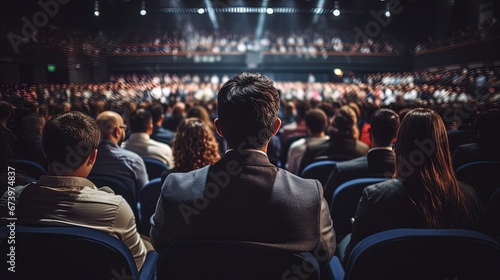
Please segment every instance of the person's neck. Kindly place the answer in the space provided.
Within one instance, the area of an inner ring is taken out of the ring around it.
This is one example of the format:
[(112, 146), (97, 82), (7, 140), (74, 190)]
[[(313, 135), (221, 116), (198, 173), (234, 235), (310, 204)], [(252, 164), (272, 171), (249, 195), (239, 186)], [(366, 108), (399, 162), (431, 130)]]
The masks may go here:
[(325, 137), (325, 133), (323, 132), (319, 133), (312, 133), (311, 132), (310, 137)]

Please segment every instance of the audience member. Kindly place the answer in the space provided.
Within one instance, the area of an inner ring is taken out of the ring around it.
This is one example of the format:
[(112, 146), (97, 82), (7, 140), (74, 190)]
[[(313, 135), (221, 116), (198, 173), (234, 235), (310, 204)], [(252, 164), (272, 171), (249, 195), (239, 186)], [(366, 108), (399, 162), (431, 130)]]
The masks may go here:
[(500, 131), (498, 128), (500, 121), (500, 109), (491, 109), (482, 113), (477, 117), (476, 122), (475, 129), (477, 137), (477, 142), (458, 146), (453, 155), (453, 165), (455, 169), (467, 163), (477, 161), (500, 161)]
[(164, 120), (162, 125), (164, 128), (174, 132), (176, 131), (178, 126), (180, 123), (185, 117), (185, 108), (186, 108), (185, 104), (181, 102), (177, 102), (172, 109), (172, 111), (168, 118)]
[(143, 160), (138, 154), (120, 147), (125, 138), (126, 127), (121, 116), (117, 113), (112, 111), (104, 111), (97, 116), (97, 123), (101, 131), (102, 139), (99, 144), (97, 157), (89, 176), (106, 176), (115, 178), (129, 186), (132, 194), (137, 197), (141, 189), (149, 180), (146, 168)]
[[(131, 251), (138, 269), (142, 267), (147, 251), (144, 243), (137, 232), (135, 219), (131, 208), (121, 196), (116, 195), (108, 188), (97, 189), (94, 184), (86, 178), (94, 165), (97, 155), (97, 149), (100, 138), (100, 131), (94, 119), (79, 112), (70, 112), (56, 116), (47, 122), (43, 131), (43, 147), (48, 163), (48, 175), (42, 175), (37, 183), (15, 187), (17, 224), (25, 223), (32, 225), (69, 225), (86, 227), (106, 232), (123, 241)], [(11, 201), (8, 195), (4, 195), (0, 202), (0, 207), (5, 214)]]
[(45, 156), (43, 152), (42, 141), (42, 133), (45, 123), (45, 118), (41, 115), (34, 113), (32, 113), (27, 115), (23, 118), (24, 136), (18, 139), (16, 143), (16, 158), (35, 162), (39, 164), (47, 170), (47, 164)]
[(310, 109), (306, 114), (304, 119), (307, 127), (308, 133), (308, 137), (299, 139), (292, 143), (290, 147), (288, 152), (286, 169), (292, 173), (299, 175), (299, 166), (302, 160), (302, 158), (306, 150), (307, 145), (311, 145), (323, 142), (330, 137), (325, 135), (325, 129), (327, 126), (327, 116), (322, 110), (318, 109)]
[(434, 111), (427, 109), (417, 108), (407, 114), (399, 127), (395, 149), (395, 174), (393, 178), (384, 182), (366, 187), (363, 191), (354, 220), (352, 231), (344, 259), (347, 260), (350, 252), (362, 239), (372, 234), (382, 231), (395, 228), (461, 228), (475, 230), (479, 230), (482, 208), (481, 204), (474, 190), (469, 186), (457, 181), (452, 166), (445, 126), (440, 116)]
[(153, 129), (153, 124), (151, 115), (146, 109), (138, 109), (130, 115), (130, 119), (129, 122), (131, 134), (128, 140), (123, 143), (123, 148), (136, 153), (143, 158), (150, 158), (158, 160), (166, 164), (171, 168), (173, 167), (173, 156), (171, 147), (166, 144), (150, 139)]
[[(457, 122), (457, 127), (453, 129), (448, 131), (448, 137), (450, 148), (450, 153), (453, 154), (456, 148), (461, 145), (475, 142), (475, 134), (473, 125), (478, 111), (477, 105), (475, 103), (471, 102), (472, 103), (460, 104), (455, 108), (454, 121)], [(447, 118), (444, 114), (442, 118)]]
[(163, 107), (160, 103), (155, 103), (151, 106), (150, 111), (152, 116), (153, 122), (153, 131), (151, 135), (151, 139), (171, 146), (173, 141), (174, 136), (174, 132), (161, 126), (164, 120), (164, 112)]
[(299, 168), (299, 175), (306, 166), (315, 161), (329, 159), (327, 160), (341, 161), (348, 160), (365, 155), (369, 149), (367, 145), (358, 140), (359, 132), (357, 125), (357, 118), (354, 110), (347, 106), (342, 106), (336, 113), (333, 120), (333, 131), (330, 136), (330, 139), (319, 143), (308, 144)]
[(306, 113), (311, 109), (311, 105), (307, 102), (301, 101), (297, 101), (296, 107), (297, 115), (295, 121), (283, 126), (281, 130), (281, 139), (283, 144), (288, 137), (300, 135), (307, 135), (307, 129), (304, 118)]
[(393, 176), (394, 172), (394, 155), (391, 146), (395, 138), (400, 122), (398, 114), (392, 110), (383, 108), (378, 110), (374, 113), (370, 122), (370, 135), (372, 147), (366, 155), (347, 161), (336, 163), (331, 172), (324, 188), (325, 199), (330, 203), (335, 189), (343, 183), (357, 178), (378, 177), (384, 177), (389, 178)]
[(5, 143), (6, 144), (10, 147), (10, 150), (14, 151), (15, 149), (15, 142), (17, 141), (17, 137), (7, 126), (7, 122), (9, 118), (10, 118), (14, 111), (14, 108), (12, 104), (8, 102), (4, 101), (0, 101), (0, 131), (2, 132)]
[(169, 173), (176, 172), (186, 172), (198, 169), (216, 162), (220, 159), (218, 145), (211, 129), (203, 120), (196, 118), (187, 118), (183, 120), (179, 126), (174, 139), (173, 147), (174, 165), (173, 169), (164, 171), (162, 175), (162, 180), (163, 182)]
[[(184, 240), (223, 241), (250, 244), (296, 252), (305, 251), (319, 251), (318, 258), (321, 263), (327, 265), (335, 250), (335, 237), (326, 201), (322, 197), (322, 187), (318, 181), (300, 178), (272, 165), (265, 154), (270, 137), (278, 132), (281, 122), (278, 118), (279, 99), (278, 92), (269, 78), (258, 74), (244, 73), (230, 79), (223, 85), (218, 94), (218, 118), (214, 121), (218, 132), (227, 140), (229, 150), (217, 163), (186, 173), (173, 173), (168, 176), (162, 188), (161, 196), (158, 202), (151, 230), (151, 240), (156, 251), (161, 252), (170, 244)], [(201, 209), (199, 201), (205, 201)]]
[(205, 107), (201, 106), (194, 106), (188, 110), (186, 114), (186, 118), (197, 118), (202, 120), (205, 124), (213, 133), (218, 143), (218, 144), (220, 155), (224, 154), (226, 150), (226, 143), (225, 139), (216, 132), (212, 119), (210, 117), (209, 113)]

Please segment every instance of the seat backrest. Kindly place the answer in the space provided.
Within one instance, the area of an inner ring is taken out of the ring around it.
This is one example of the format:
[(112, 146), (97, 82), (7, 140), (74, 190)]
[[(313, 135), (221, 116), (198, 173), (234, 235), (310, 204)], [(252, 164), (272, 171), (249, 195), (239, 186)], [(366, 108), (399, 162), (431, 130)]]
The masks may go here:
[(107, 176), (97, 175), (89, 176), (88, 179), (95, 184), (98, 188), (106, 186), (112, 189), (115, 194), (120, 195), (127, 201), (133, 211), (137, 220), (139, 217), (137, 206), (137, 195), (135, 192), (135, 186), (129, 186), (125, 183), (115, 178)]
[(31, 180), (33, 180), (37, 181), (40, 177), (42, 175), (46, 174), (46, 172), (45, 168), (38, 163), (33, 161), (27, 160), (15, 159), (11, 161), (10, 160), (9, 165), (12, 167), (16, 169), (16, 171), (26, 176)]
[(351, 219), (355, 216), (358, 204), (362, 194), (363, 189), (367, 186), (388, 180), (386, 178), (361, 178), (355, 179), (346, 182), (337, 187), (332, 196), (330, 203), (330, 212), (333, 224), (337, 237), (339, 240), (352, 231), (352, 224)]
[(156, 178), (160, 178), (162, 173), (169, 168), (168, 167), (165, 163), (164, 163), (156, 159), (148, 158), (143, 158), (144, 161), (148, 175), (149, 180), (155, 179)]
[[(1, 279), (32, 279), (34, 275), (38, 279), (140, 279), (131, 251), (122, 241), (104, 232), (92, 229), (74, 226), (62, 227), (41, 227), (16, 225), (15, 230), (5, 226), (0, 228), (0, 245)], [(15, 265), (15, 273), (8, 271), (11, 264)], [(14, 236), (15, 243), (9, 242), (9, 236)], [(16, 256), (8, 256), (9, 252)], [(13, 253), (10, 246), (14, 246)]]
[(326, 160), (321, 160), (312, 163), (306, 166), (302, 172), (301, 175), (302, 178), (306, 178), (315, 179), (319, 180), (322, 184), (324, 186), (334, 166), (337, 162), (338, 161)]
[(500, 242), (500, 182), (498, 182), (498, 187), (493, 193), (486, 207), (484, 214), (485, 219), (484, 220), (485, 224), (486, 232), (496, 240)]
[(350, 255), (345, 268), (345, 280), (364, 279), (454, 279), (500, 279), (500, 245), (495, 241), (485, 234), (469, 230), (457, 229), (394, 229), (377, 233), (362, 240), (354, 247)]
[(474, 162), (468, 163), (457, 168), (455, 172), (458, 181), (463, 182), (469, 185), (475, 189), (482, 203), (483, 207), (485, 207), (494, 190), (498, 187), (498, 183), (500, 182), (500, 161), (478, 161)]
[(187, 280), (210, 279), (226, 280), (240, 279), (244, 280), (257, 279), (265, 280), (270, 279), (319, 279), (319, 266), (318, 262), (311, 253), (293, 253), (271, 248), (244, 243), (206, 242), (181, 242), (172, 244), (158, 257), (157, 272), (157, 279), (183, 279)]
[(149, 236), (150, 224), (150, 218), (155, 212), (157, 203), (161, 193), (162, 183), (161, 178), (155, 178), (144, 185), (139, 194), (140, 215), (141, 219), (140, 224), (138, 228), (140, 233), (145, 234)]

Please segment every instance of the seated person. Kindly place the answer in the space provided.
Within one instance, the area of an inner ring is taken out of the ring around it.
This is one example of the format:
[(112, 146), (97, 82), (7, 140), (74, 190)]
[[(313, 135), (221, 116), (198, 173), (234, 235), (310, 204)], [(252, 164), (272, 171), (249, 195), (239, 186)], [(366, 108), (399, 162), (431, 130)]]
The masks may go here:
[(476, 161), (500, 161), (500, 131), (498, 128), (500, 121), (500, 110), (496, 109), (490, 109), (480, 114), (476, 120), (476, 125), (477, 143), (464, 144), (457, 147), (452, 157), (455, 170), (464, 164)]
[(457, 181), (452, 167), (448, 144), (446, 128), (439, 114), (432, 110), (418, 108), (409, 112), (403, 120), (398, 131), (395, 149), (395, 158), (396, 166), (394, 178), (381, 183), (375, 184), (364, 188), (357, 210), (353, 224), (352, 234), (344, 239), (341, 243), (349, 242), (343, 260), (347, 260), (351, 250), (364, 238), (375, 233), (390, 229), (401, 228), (457, 228), (479, 230), (482, 213), (482, 207), (475, 191), (469, 186)]
[(123, 143), (123, 148), (133, 152), (144, 158), (150, 158), (158, 160), (166, 164), (170, 169), (173, 165), (173, 156), (171, 147), (166, 144), (156, 141), (150, 138), (153, 131), (152, 115), (146, 109), (138, 109), (131, 114), (129, 122), (131, 134), (128, 140)]
[(214, 136), (211, 128), (205, 124), (205, 122), (197, 118), (186, 118), (180, 123), (173, 142), (174, 168), (163, 172), (161, 177), (163, 182), (170, 173), (177, 172), (186, 172), (198, 169), (218, 161), (220, 157), (218, 144)]
[(138, 154), (119, 147), (125, 138), (126, 127), (122, 118), (119, 114), (113, 111), (104, 111), (97, 116), (97, 123), (101, 131), (102, 139), (98, 147), (99, 152), (95, 163), (89, 176), (106, 176), (114, 178), (125, 183), (130, 189), (130, 193), (137, 197), (141, 189), (149, 180), (147, 171), (143, 160)]
[(26, 115), (23, 119), (24, 133), (24, 137), (19, 138), (16, 143), (16, 158), (35, 162), (39, 164), (44, 168), (47, 169), (47, 164), (45, 156), (43, 153), (42, 142), (42, 134), (43, 128), (45, 124), (45, 118), (41, 115), (33, 113)]
[[(16, 216), (19, 224), (54, 225), (54, 226), (69, 225), (86, 227), (106, 232), (123, 241), (131, 251), (138, 269), (142, 267), (145, 260), (147, 250), (143, 241), (136, 230), (135, 218), (131, 209), (123, 197), (116, 195), (108, 188), (97, 189), (94, 184), (86, 178), (94, 165), (97, 155), (97, 149), (100, 138), (100, 131), (94, 119), (80, 112), (73, 111), (66, 113), (60, 114), (46, 122), (42, 136), (42, 144), (48, 163), (48, 175), (41, 176), (38, 183), (15, 187)], [(5, 193), (0, 202), (0, 211), (5, 214), (8, 209), (8, 197)]]
[(330, 137), (325, 135), (325, 129), (328, 122), (326, 114), (322, 110), (318, 109), (310, 109), (306, 114), (304, 119), (307, 127), (308, 136), (297, 140), (292, 143), (288, 151), (287, 162), (286, 169), (291, 172), (297, 175), (299, 170), (299, 165), (306, 150), (307, 144), (311, 145), (315, 143), (320, 143), (325, 141)]
[(312, 252), (325, 267), (335, 252), (335, 236), (327, 204), (323, 197), (321, 184), (316, 180), (300, 178), (271, 164), (266, 154), (267, 146), (271, 137), (277, 133), (281, 123), (278, 112), (280, 102), (278, 92), (270, 78), (259, 74), (243, 73), (227, 81), (218, 92), (218, 117), (215, 121), (217, 132), (226, 139), (229, 150), (220, 160), (213, 164), (187, 173), (171, 173), (164, 182), (153, 219), (150, 235), (155, 250), (160, 253), (171, 244), (185, 240), (198, 241), (228, 241), (246, 244), (251, 244), (293, 252)]
[(174, 132), (162, 127), (162, 124), (164, 120), (164, 113), (163, 106), (155, 102), (150, 108), (151, 113), (153, 122), (153, 131), (151, 135), (151, 139), (171, 146), (174, 136)]
[(300, 175), (302, 171), (309, 164), (319, 160), (328, 160), (341, 161), (348, 160), (365, 155), (368, 152), (369, 148), (366, 144), (358, 140), (359, 136), (359, 131), (357, 127), (357, 119), (355, 111), (351, 108), (347, 106), (342, 106), (336, 113), (333, 120), (333, 130), (329, 139), (319, 143), (308, 144), (300, 165), (299, 172)]
[(372, 147), (367, 154), (358, 158), (342, 162), (338, 162), (333, 168), (325, 187), (324, 192), (325, 198), (329, 204), (336, 188), (343, 183), (357, 178), (378, 177), (384, 177), (389, 178), (393, 176), (394, 172), (394, 156), (391, 145), (395, 138), (400, 122), (398, 114), (392, 110), (383, 108), (376, 111), (373, 115), (370, 124), (370, 135)]

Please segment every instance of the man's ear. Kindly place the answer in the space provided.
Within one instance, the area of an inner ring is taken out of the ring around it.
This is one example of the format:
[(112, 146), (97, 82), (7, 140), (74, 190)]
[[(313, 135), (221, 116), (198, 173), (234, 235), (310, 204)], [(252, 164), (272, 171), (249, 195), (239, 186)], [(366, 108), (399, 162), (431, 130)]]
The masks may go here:
[(93, 165), (95, 163), (97, 155), (98, 149), (95, 149), (89, 156), (88, 161), (87, 159), (87, 164), (89, 165)]
[(277, 134), (279, 131), (282, 123), (280, 118), (277, 118), (275, 123), (275, 127), (273, 132), (273, 136)]
[(214, 126), (215, 124), (216, 131), (219, 136), (224, 137), (224, 136), (220, 127), (220, 122), (218, 118), (217, 117), (214, 121)]

